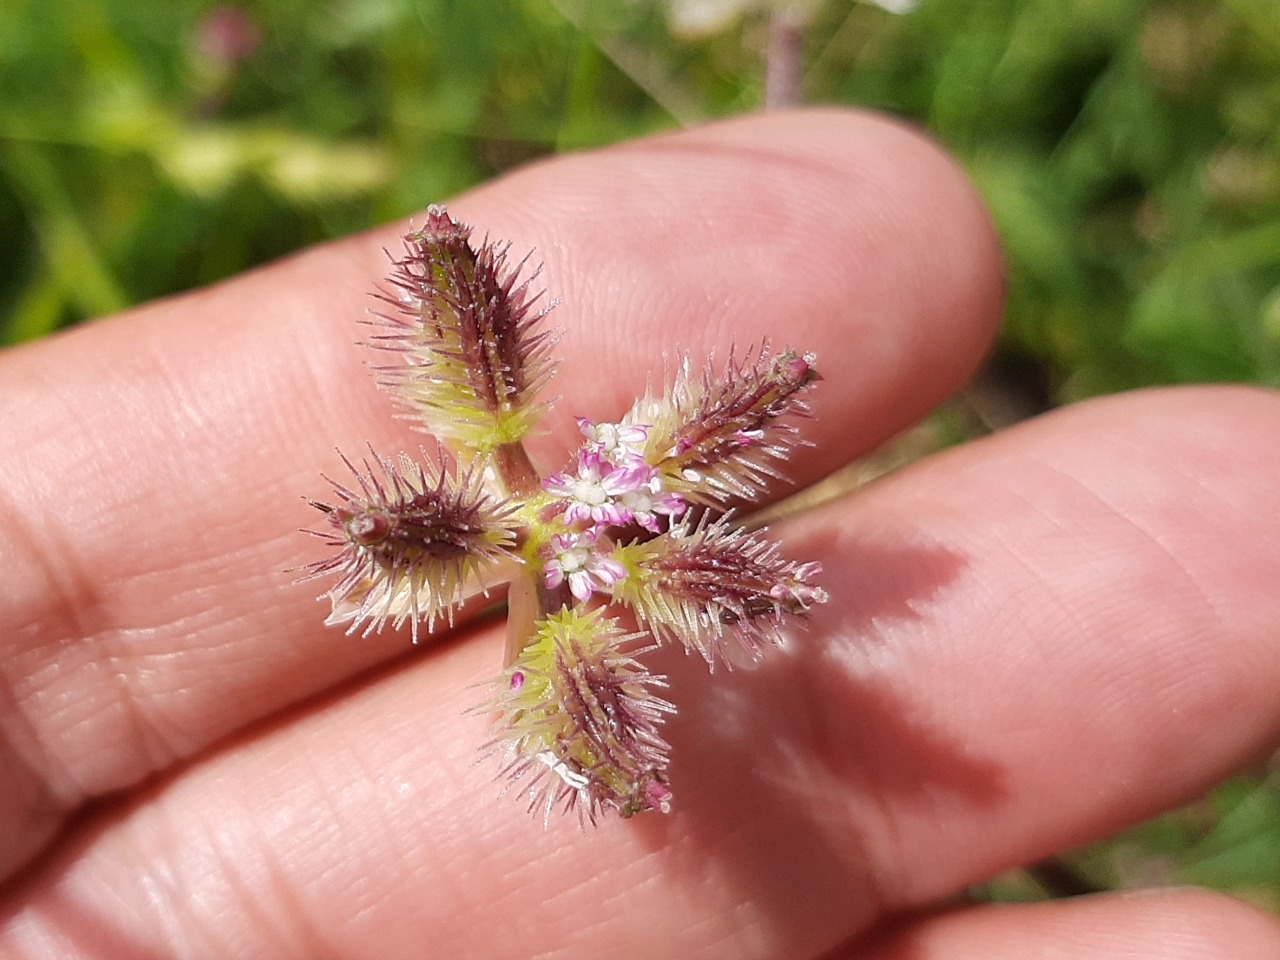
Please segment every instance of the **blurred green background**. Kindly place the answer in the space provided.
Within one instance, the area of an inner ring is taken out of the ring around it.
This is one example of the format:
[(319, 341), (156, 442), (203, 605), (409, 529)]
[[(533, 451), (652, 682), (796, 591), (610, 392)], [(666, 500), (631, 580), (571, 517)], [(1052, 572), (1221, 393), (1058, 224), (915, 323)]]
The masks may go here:
[[(799, 40), (802, 99), (874, 107), (915, 118), (960, 156), (988, 200), (1004, 240), (1011, 271), (1003, 385), (1051, 404), (1153, 383), (1234, 379), (1280, 385), (1280, 4), (1275, 0), (923, 0), (919, 3), (797, 0), (780, 13), (766, 0), (281, 0), (233, 5), (177, 0), (0, 0), (0, 343), (15, 343), (164, 294), (211, 282), (300, 247), (406, 215), (528, 159), (759, 108), (763, 102), (770, 36)], [(1035, 897), (1083, 888), (1191, 881), (1226, 888), (1280, 913), (1280, 769), (1274, 760), (1190, 807), (1034, 871), (1010, 874), (976, 893), (1003, 898)]]

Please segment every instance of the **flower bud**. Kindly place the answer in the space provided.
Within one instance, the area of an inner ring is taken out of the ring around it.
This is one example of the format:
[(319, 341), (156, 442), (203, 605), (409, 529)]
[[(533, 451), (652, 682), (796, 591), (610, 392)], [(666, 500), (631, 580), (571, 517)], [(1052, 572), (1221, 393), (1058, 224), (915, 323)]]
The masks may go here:
[(574, 809), (593, 823), (604, 810), (615, 810), (627, 817), (646, 810), (669, 811), (671, 794), (667, 783), (668, 747), (659, 734), (660, 724), (674, 708), (651, 691), (666, 684), (663, 678), (649, 673), (628, 649), (641, 634), (625, 634), (599, 611), (566, 608), (538, 623), (536, 635), (513, 665), (493, 682), (493, 700), (483, 708), (496, 711), (494, 748), (507, 752), (506, 775), (514, 782), (524, 781), (530, 795), (530, 809), (541, 808), (547, 818), (556, 806)]
[(311, 504), (326, 514), (330, 529), (315, 533), (337, 548), (332, 555), (307, 567), (308, 579), (336, 572), (339, 581), (324, 594), (333, 604), (329, 623), (349, 622), (352, 633), (366, 624), (365, 634), (381, 628), (388, 619), (397, 627), (410, 620), (416, 643), (418, 622), (426, 621), (428, 629), (441, 614), (452, 623), (452, 608), (460, 601), (487, 588), (503, 561), (514, 562), (515, 527), (508, 508), (485, 493), (476, 469), (461, 473), (451, 466), (430, 470), (402, 454), (398, 463), (374, 455), (382, 477), (366, 460), (363, 473), (343, 458), (357, 480), (358, 492), (330, 480), (341, 501), (340, 505)]
[(784, 625), (790, 618), (806, 615), (811, 606), (827, 601), (827, 594), (812, 581), (822, 572), (818, 563), (799, 564), (781, 557), (776, 544), (728, 524), (724, 518), (711, 523), (704, 520), (695, 526), (683, 522), (657, 538), (617, 548), (614, 556), (628, 573), (613, 586), (613, 597), (632, 606), (639, 620), (660, 642), (678, 641), (713, 664), (724, 658), (724, 643), (731, 638), (753, 657), (759, 657), (766, 642), (780, 642)]
[(405, 257), (394, 260), (388, 287), (374, 295), (391, 309), (373, 314), (389, 331), (373, 338), (372, 345), (398, 353), (397, 362), (376, 368), (379, 383), (435, 434), (467, 455), (484, 454), (525, 437), (543, 408), (533, 399), (553, 373), (550, 353), (556, 338), (541, 325), (551, 306), (535, 309), (541, 294), (530, 294), (530, 284), (537, 271), (521, 280), (522, 263), (508, 265), (509, 246), (485, 242), (477, 248), (470, 243), (470, 227), (454, 219), (441, 207), (431, 207), (424, 227), (404, 236)]
[(651, 425), (645, 442), (643, 458), (663, 476), (663, 488), (704, 504), (721, 504), (735, 498), (754, 499), (780, 476), (775, 464), (784, 460), (799, 441), (796, 429), (786, 418), (809, 416), (809, 409), (799, 393), (819, 379), (812, 354), (800, 355), (788, 350), (770, 358), (762, 346), (753, 357), (739, 363), (731, 356), (723, 372), (709, 364), (698, 377), (687, 360), (681, 366), (671, 388), (663, 399), (647, 395), (624, 419), (624, 424), (641, 423)]

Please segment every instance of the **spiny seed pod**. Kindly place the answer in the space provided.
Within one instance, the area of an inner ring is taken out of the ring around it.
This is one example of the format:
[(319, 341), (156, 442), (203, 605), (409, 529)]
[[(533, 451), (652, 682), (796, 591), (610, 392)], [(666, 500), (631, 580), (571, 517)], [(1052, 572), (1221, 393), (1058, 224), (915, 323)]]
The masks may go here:
[(618, 547), (612, 555), (627, 572), (612, 588), (613, 598), (631, 606), (642, 624), (661, 642), (679, 641), (690, 651), (698, 652), (712, 665), (724, 658), (724, 641), (733, 639), (753, 658), (760, 656), (764, 644), (780, 642), (787, 618), (805, 615), (811, 606), (827, 601), (827, 594), (813, 583), (822, 570), (817, 563), (799, 564), (781, 557), (777, 545), (757, 535), (729, 526), (724, 518), (709, 523), (705, 515), (697, 525), (679, 524), (659, 537)]
[(613, 809), (626, 816), (652, 809), (665, 810), (671, 801), (666, 776), (669, 748), (658, 732), (661, 724), (674, 707), (651, 691), (666, 684), (664, 678), (649, 673), (634, 657), (644, 650), (628, 650), (642, 634), (625, 634), (598, 610), (590, 611), (567, 607), (538, 623), (534, 638), (511, 667), (496, 679), (490, 708), (497, 713), (493, 748), (508, 755), (504, 772), (512, 782), (523, 782), (529, 791), (531, 809), (542, 808), (546, 817), (557, 806), (575, 810), (593, 823), (603, 811)]
[(311, 501), (328, 518), (330, 530), (312, 532), (337, 548), (334, 554), (307, 567), (308, 578), (337, 573), (339, 581), (324, 594), (333, 604), (329, 624), (350, 622), (349, 633), (365, 625), (366, 635), (390, 621), (397, 627), (409, 620), (416, 643), (418, 623), (424, 620), (429, 628), (441, 614), (452, 623), (453, 607), (468, 596), (486, 590), (505, 565), (515, 564), (515, 528), (509, 507), (485, 493), (479, 471), (471, 468), (460, 474), (452, 465), (431, 470), (402, 454), (398, 463), (374, 455), (376, 470), (366, 460), (363, 473), (343, 457), (357, 482), (358, 492), (330, 480), (341, 501), (338, 507)]
[(753, 499), (781, 477), (775, 466), (800, 442), (796, 428), (784, 418), (809, 416), (809, 408), (799, 394), (819, 379), (813, 354), (801, 355), (789, 350), (770, 357), (765, 346), (739, 364), (732, 355), (722, 372), (709, 363), (698, 377), (687, 359), (681, 365), (671, 389), (659, 399), (648, 393), (623, 420), (624, 424), (651, 424), (644, 448), (644, 459), (661, 474), (664, 488), (705, 504), (722, 504), (733, 499)]
[(373, 314), (390, 331), (372, 338), (372, 345), (398, 353), (398, 362), (376, 368), (378, 382), (409, 410), (409, 415), (466, 456), (486, 454), (524, 438), (544, 408), (534, 400), (554, 372), (550, 354), (556, 339), (541, 323), (551, 307), (535, 309), (540, 296), (529, 291), (537, 270), (520, 280), (524, 262), (508, 265), (509, 246), (485, 242), (477, 248), (470, 243), (471, 227), (452, 219), (442, 207), (431, 207), (424, 227), (405, 236), (405, 257), (394, 260), (388, 288), (374, 295), (393, 310)]

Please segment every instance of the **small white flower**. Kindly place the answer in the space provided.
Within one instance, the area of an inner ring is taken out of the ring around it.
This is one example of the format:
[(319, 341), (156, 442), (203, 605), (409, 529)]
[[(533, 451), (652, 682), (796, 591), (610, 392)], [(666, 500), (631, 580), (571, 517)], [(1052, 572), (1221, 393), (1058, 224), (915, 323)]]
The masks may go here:
[(567, 581), (572, 595), (579, 600), (586, 600), (594, 591), (604, 591), (626, 578), (626, 569), (617, 561), (606, 555), (596, 551), (596, 538), (593, 533), (556, 535), (551, 541), (552, 557), (545, 562), (544, 572), (546, 586), (553, 590)]
[(551, 475), (543, 481), (543, 489), (566, 500), (565, 518), (568, 523), (586, 523), (595, 526), (624, 524), (630, 522), (632, 515), (622, 502), (622, 497), (644, 486), (654, 475), (653, 469), (643, 464), (615, 465), (592, 452), (583, 452), (579, 458), (578, 468), (575, 474), (559, 473)]
[(585, 453), (598, 456), (617, 466), (642, 466), (644, 462), (644, 446), (651, 428), (645, 424), (626, 424), (596, 423), (586, 418), (576, 418), (579, 428), (586, 440)]
[(681, 516), (688, 506), (679, 495), (662, 490), (660, 477), (654, 476), (647, 484), (635, 490), (627, 492), (620, 499), (622, 504), (630, 513), (633, 520), (644, 528), (656, 533), (661, 532), (658, 514), (673, 518)]

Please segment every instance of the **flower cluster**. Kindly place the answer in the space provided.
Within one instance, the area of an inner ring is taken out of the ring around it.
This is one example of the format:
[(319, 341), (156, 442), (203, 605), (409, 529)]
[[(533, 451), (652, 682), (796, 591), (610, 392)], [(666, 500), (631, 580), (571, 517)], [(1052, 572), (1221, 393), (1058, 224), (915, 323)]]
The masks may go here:
[(586, 600), (595, 591), (607, 591), (626, 578), (626, 568), (611, 556), (607, 529), (635, 524), (652, 533), (662, 532), (662, 519), (679, 517), (689, 506), (681, 495), (664, 490), (660, 473), (645, 461), (641, 446), (651, 429), (646, 425), (597, 424), (582, 417), (576, 420), (586, 440), (578, 452), (574, 471), (553, 474), (541, 482), (544, 490), (557, 498), (552, 509), (572, 531), (554, 536), (544, 567), (547, 588), (555, 588), (567, 579), (572, 595), (579, 600)]
[[(774, 542), (733, 525), (723, 509), (764, 495), (799, 439), (794, 421), (809, 414), (802, 395), (818, 378), (812, 356), (766, 348), (697, 371), (686, 359), (663, 390), (648, 392), (617, 424), (578, 418), (582, 440), (565, 470), (541, 476), (521, 443), (546, 406), (536, 396), (553, 374), (550, 334), (522, 266), (508, 262), (508, 246), (472, 243), (470, 228), (433, 206), (424, 227), (406, 234), (404, 257), (394, 260), (371, 343), (393, 361), (376, 369), (378, 381), (402, 404), (415, 425), (436, 435), (445, 451), (439, 465), (373, 455), (359, 466), (346, 461), (355, 483), (333, 483), (339, 503), (312, 503), (325, 514), (330, 555), (310, 565), (308, 575), (337, 577), (324, 595), (333, 608), (328, 622), (348, 624), (350, 632), (410, 624), (415, 639), (468, 598), (508, 583), (507, 661), (484, 708), (496, 717), (490, 749), (502, 754), (505, 776), (527, 789), (532, 807), (574, 809), (591, 821), (610, 809), (624, 816), (670, 809), (669, 750), (660, 729), (675, 707), (657, 693), (667, 684), (639, 659), (657, 644), (677, 643), (715, 666), (733, 645), (753, 658), (783, 638), (787, 625), (827, 598), (816, 582), (820, 566), (786, 559)], [(640, 631), (627, 631), (616, 612), (628, 611)]]

